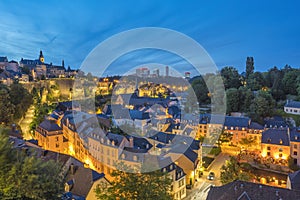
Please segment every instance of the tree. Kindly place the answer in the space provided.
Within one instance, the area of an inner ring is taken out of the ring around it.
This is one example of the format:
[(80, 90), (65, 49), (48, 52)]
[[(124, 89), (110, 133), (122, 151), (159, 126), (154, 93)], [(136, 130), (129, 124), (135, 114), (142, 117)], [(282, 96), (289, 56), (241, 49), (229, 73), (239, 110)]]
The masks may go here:
[[(199, 103), (205, 104), (210, 102), (209, 101), (208, 90), (205, 82), (203, 78), (201, 77), (197, 77), (191, 82), (192, 88), (197, 97)], [(189, 93), (191, 93), (190, 90)]]
[(248, 78), (252, 73), (253, 75), (254, 69), (254, 61), (253, 57), (247, 57), (246, 64), (246, 79), (248, 79)]
[(233, 67), (224, 67), (223, 69), (222, 67), (221, 74), (222, 78), (223, 78), (225, 89), (234, 88), (238, 89), (241, 85), (240, 75), (239, 74), (237, 69)]
[(298, 83), (297, 85), (297, 80), (300, 76), (300, 71), (297, 69), (290, 69), (289, 71), (285, 72), (285, 73), (282, 80), (283, 86), (283, 87), (285, 94), (296, 95), (297, 95), (297, 89)]
[(273, 114), (274, 108), (276, 103), (272, 96), (269, 92), (261, 91), (259, 91), (257, 95), (254, 99), (250, 107), (250, 114), (253, 116), (251, 117), (257, 120), (257, 121), (261, 121), (263, 118), (274, 115)]
[(9, 97), (9, 92), (7, 88), (4, 88), (0, 89), (0, 123), (8, 124), (12, 122), (14, 110), (14, 106), (11, 102), (10, 95)]
[(266, 84), (268, 88), (271, 88), (271, 93), (274, 99), (276, 100), (285, 99), (285, 94), (284, 94), (282, 81), (283, 77), (283, 72), (280, 70), (275, 66), (269, 70), (268, 71), (266, 75)]
[(28, 156), (25, 151), (17, 150), (12, 147), (8, 139), (7, 135), (1, 130), (0, 137), (0, 163), (1, 161), (0, 170), (0, 199), (32, 199), (36, 200), (49, 199), (58, 199), (63, 191), (63, 180), (60, 175), (61, 166), (53, 161), (45, 161), (38, 158), (32, 156)]
[(253, 92), (249, 89), (245, 87), (240, 87), (239, 90), (240, 107), (240, 111), (243, 112), (249, 113), (248, 112), (250, 111), (250, 107), (252, 103), (252, 101), (254, 98)]
[(251, 177), (251, 173), (245, 171), (242, 167), (243, 164), (238, 163), (237, 159), (235, 157), (231, 156), (228, 162), (227, 160), (225, 164), (221, 167), (221, 176), (220, 176), (222, 185), (223, 184), (226, 184), (232, 182), (236, 180), (247, 181), (249, 181)]
[(256, 72), (251, 74), (250, 74), (247, 79), (247, 87), (253, 91), (260, 90), (261, 90), (262, 87), (266, 85), (264, 77), (261, 72)]
[(130, 167), (124, 164), (120, 164), (117, 168), (120, 170), (115, 170), (112, 174), (113, 180), (109, 186), (102, 185), (98, 185), (95, 190), (97, 198), (100, 200), (107, 200), (124, 199), (137, 200), (141, 199), (148, 200), (156, 199), (161, 200), (165, 200), (172, 199), (171, 190), (171, 181), (168, 175), (159, 171), (150, 172), (144, 173), (128, 173), (128, 171), (131, 171)]
[(10, 86), (10, 90), (9, 94), (11, 102), (14, 105), (15, 109), (14, 114), (14, 119), (20, 119), (26, 112), (29, 107), (32, 103), (32, 96), (21, 84), (15, 83), (17, 84), (13, 84)]
[(240, 109), (241, 103), (239, 97), (240, 99), (239, 91), (235, 88), (231, 88), (227, 90), (226, 91), (227, 108), (227, 113), (236, 112), (240, 111)]

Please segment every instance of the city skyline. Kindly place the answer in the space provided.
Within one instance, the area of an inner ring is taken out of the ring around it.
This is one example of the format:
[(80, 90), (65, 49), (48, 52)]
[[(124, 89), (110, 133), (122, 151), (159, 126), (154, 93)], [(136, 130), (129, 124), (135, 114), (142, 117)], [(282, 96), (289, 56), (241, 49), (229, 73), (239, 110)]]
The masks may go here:
[[(194, 39), (203, 46), (215, 62), (219, 69), (225, 66), (234, 66), (242, 73), (245, 69), (245, 61), (247, 56), (253, 56), (255, 61), (255, 70), (263, 71), (274, 66), (281, 68), (286, 64), (296, 67), (300, 66), (297, 59), (299, 52), (296, 47), (300, 44), (298, 37), (300, 25), (296, 11), (298, 2), (294, 1), (283, 4), (279, 1), (270, 3), (254, 1), (248, 4), (232, 1), (228, 3), (219, 2), (215, 4), (209, 3), (198, 3), (192, 2), (184, 4), (167, 2), (161, 3), (155, 2), (134, 2), (135, 9), (131, 8), (133, 2), (126, 3), (120, 2), (114, 4), (106, 2), (86, 4), (82, 1), (77, 1), (73, 3), (53, 1), (45, 3), (35, 2), (37, 1), (13, 3), (9, 1), (2, 1), (0, 5), (3, 9), (0, 15), (1, 27), (0, 35), (4, 39), (0, 46), (0, 55), (18, 61), (22, 58), (34, 59), (39, 50), (43, 50), (45, 57), (45, 62), (61, 63), (62, 59), (73, 68), (78, 68), (90, 51), (97, 45), (114, 34), (130, 29), (142, 27), (162, 27), (178, 31)], [(149, 61), (160, 61), (162, 64), (184, 66), (182, 73), (191, 69), (186, 63), (179, 59), (171, 56), (165, 52), (151, 52), (147, 50), (143, 52), (134, 52), (119, 59), (108, 73), (117, 74), (125, 73), (133, 67)], [(148, 55), (145, 59), (139, 59), (141, 55)], [(128, 59), (137, 62), (128, 64)]]

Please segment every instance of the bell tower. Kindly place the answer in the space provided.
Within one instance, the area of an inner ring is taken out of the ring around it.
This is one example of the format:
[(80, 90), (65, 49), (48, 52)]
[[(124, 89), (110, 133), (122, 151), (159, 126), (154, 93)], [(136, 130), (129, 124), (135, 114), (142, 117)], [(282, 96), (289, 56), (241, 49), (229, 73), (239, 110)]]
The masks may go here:
[(40, 51), (39, 60), (40, 62), (44, 63), (44, 57), (42, 51), (43, 50)]

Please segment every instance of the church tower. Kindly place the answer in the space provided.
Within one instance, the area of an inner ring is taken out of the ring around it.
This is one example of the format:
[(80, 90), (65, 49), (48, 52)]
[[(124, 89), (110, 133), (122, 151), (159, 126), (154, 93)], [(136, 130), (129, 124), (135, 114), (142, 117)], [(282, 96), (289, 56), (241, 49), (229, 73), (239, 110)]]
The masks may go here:
[(39, 60), (40, 62), (44, 63), (44, 57), (42, 51), (43, 50), (40, 51)]

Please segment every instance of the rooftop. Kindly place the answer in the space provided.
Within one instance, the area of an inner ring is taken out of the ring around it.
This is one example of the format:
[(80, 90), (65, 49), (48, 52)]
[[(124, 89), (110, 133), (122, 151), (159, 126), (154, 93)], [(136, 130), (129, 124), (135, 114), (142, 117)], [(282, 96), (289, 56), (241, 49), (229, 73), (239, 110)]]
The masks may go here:
[(264, 199), (264, 200), (287, 199), (300, 199), (300, 192), (283, 188), (274, 187), (260, 184), (242, 181), (236, 180), (236, 181), (217, 187), (213, 186), (209, 191), (207, 198), (207, 200), (260, 200)]

